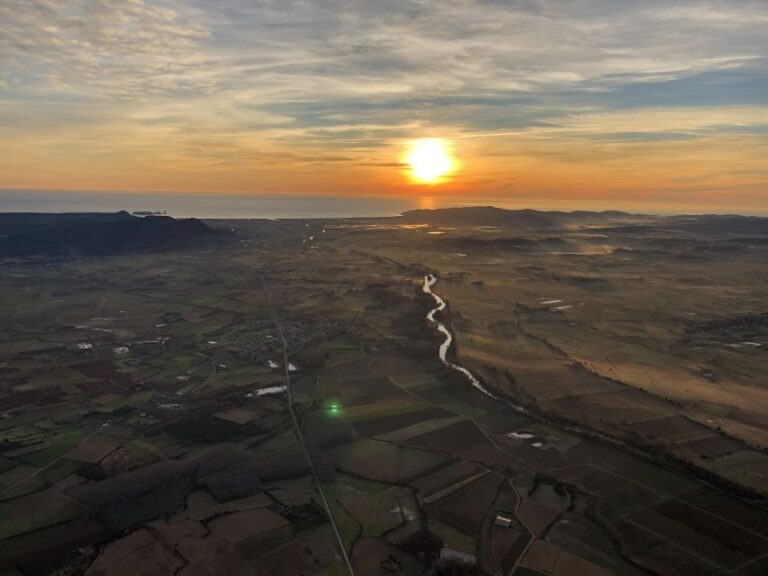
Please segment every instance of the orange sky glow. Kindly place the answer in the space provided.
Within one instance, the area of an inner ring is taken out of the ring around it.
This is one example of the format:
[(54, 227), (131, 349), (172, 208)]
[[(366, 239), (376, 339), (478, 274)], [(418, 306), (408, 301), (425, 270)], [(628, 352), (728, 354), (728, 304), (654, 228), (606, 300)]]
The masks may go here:
[[(768, 15), (765, 3), (723, 3), (632, 2), (538, 3), (513, 8), (479, 2), (427, 2), (418, 11), (408, 1), (386, 10), (372, 1), (341, 15), (335, 2), (301, 3), (172, 0), (125, 3), (108, 1), (74, 19), (66, 2), (51, 1), (45, 11), (24, 2), (0, 10), (0, 54), (4, 60), (0, 80), (0, 189), (27, 189), (152, 191), (174, 193), (418, 197), (450, 204), (452, 200), (556, 208), (768, 212), (768, 54), (763, 34)], [(444, 142), (452, 166), (433, 178), (416, 177), (407, 155), (424, 138)]]

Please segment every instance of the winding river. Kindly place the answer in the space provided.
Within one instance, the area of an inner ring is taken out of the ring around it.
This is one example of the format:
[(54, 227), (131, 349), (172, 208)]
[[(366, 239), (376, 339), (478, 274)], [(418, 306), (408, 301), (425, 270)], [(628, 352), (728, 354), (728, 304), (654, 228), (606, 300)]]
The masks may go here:
[(437, 329), (445, 338), (439, 348), (439, 358), (445, 365), (464, 374), (469, 381), (471, 385), (489, 397), (496, 399), (494, 395), (482, 385), (478, 379), (466, 368), (460, 365), (452, 363), (446, 359), (447, 353), (453, 341), (453, 336), (446, 326), (441, 322), (435, 318), (435, 314), (442, 311), (446, 308), (446, 301), (440, 296), (431, 290), (438, 280), (437, 277), (431, 274), (424, 275), (423, 292), (430, 295), (435, 301), (437, 306), (430, 311), (426, 317), (430, 322), (436, 324)]

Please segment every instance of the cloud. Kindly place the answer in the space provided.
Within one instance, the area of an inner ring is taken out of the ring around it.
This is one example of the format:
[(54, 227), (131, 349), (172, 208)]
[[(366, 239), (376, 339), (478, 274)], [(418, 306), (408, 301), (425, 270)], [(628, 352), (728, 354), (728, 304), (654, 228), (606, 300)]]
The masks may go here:
[(5, 0), (0, 3), (0, 123), (5, 128), (0, 147), (43, 156), (51, 150), (63, 150), (70, 162), (86, 165), (94, 155), (128, 159), (133, 165), (238, 167), (250, 163), (315, 165), (319, 163), (385, 167), (396, 164), (392, 149), (408, 138), (435, 134), (475, 140), (489, 137), (572, 143), (578, 141), (654, 142), (668, 146), (671, 139), (711, 139), (719, 134), (764, 137), (768, 81), (768, 50), (765, 39), (768, 5), (762, 1), (581, 0), (577, 2), (462, 0), (85, 0)]
[(5, 0), (0, 7), (0, 54), (11, 75), (21, 87), (41, 86), (49, 90), (82, 95), (148, 99), (163, 93), (205, 90), (210, 84), (195, 74), (196, 68), (206, 59), (198, 49), (198, 42), (208, 35), (199, 22), (200, 13), (183, 6), (146, 4), (141, 0), (78, 0), (72, 1), (50, 0)]

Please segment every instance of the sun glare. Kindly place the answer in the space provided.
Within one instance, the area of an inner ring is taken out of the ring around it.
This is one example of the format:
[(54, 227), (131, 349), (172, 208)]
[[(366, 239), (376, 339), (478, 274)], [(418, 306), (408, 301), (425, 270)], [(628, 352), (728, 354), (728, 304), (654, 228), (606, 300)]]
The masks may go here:
[(417, 140), (411, 144), (406, 161), (410, 166), (413, 179), (418, 182), (430, 184), (439, 182), (441, 178), (453, 170), (454, 163), (445, 140), (435, 138)]

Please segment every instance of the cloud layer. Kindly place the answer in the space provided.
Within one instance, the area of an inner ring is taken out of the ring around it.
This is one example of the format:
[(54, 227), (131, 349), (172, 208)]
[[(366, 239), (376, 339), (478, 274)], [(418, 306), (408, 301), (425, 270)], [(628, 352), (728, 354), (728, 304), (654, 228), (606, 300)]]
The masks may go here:
[[(555, 195), (586, 191), (585, 166), (595, 173), (591, 194), (609, 195), (618, 189), (670, 190), (680, 202), (697, 196), (695, 149), (717, 156), (720, 146), (727, 161), (707, 165), (708, 182), (752, 202), (768, 177), (755, 158), (765, 151), (768, 128), (768, 5), (761, 1), (709, 1), (523, 0), (515, 2), (468, 0), (311, 1), (285, 0), (4, 0), (0, 12), (0, 186), (27, 186), (249, 190), (259, 192), (398, 193), (407, 186), (397, 167), (402, 144), (410, 138), (435, 135), (453, 138), (466, 169), (446, 193), (532, 193)], [(660, 177), (649, 163), (672, 152), (679, 158), (678, 179)], [(560, 179), (545, 178), (537, 172), (548, 167), (563, 171)], [(515, 179), (515, 190), (501, 184)], [(733, 158), (733, 144), (743, 153)]]

